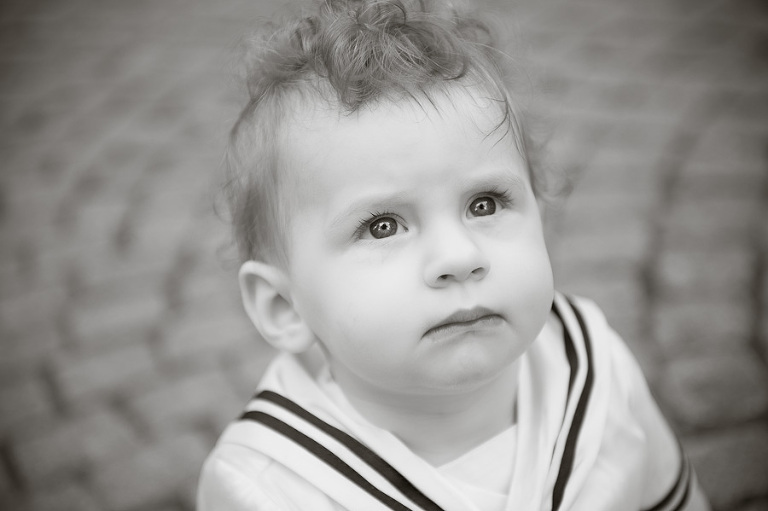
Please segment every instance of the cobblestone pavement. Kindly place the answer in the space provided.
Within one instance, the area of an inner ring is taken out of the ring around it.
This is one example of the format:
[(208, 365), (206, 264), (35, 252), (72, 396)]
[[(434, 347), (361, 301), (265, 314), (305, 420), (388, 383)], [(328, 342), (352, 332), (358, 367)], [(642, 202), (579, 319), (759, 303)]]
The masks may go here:
[[(238, 108), (230, 77), (235, 41), (261, 15), (270, 13), (276, 4), (255, 0), (137, 0), (129, 2), (85, 0), (2, 0), (0, 10), (0, 508), (11, 510), (191, 511), (199, 466), (222, 428), (249, 395), (271, 353), (257, 341), (240, 308), (231, 252), (221, 250), (228, 232), (210, 208), (225, 134)], [(716, 510), (768, 511), (768, 8), (760, 0), (526, 0), (516, 4), (489, 0), (500, 24), (514, 26), (527, 45), (539, 99), (537, 108), (550, 120), (552, 167), (564, 170), (574, 190), (568, 202), (549, 213), (550, 244), (560, 288), (595, 298), (640, 359), (656, 395), (685, 444)]]

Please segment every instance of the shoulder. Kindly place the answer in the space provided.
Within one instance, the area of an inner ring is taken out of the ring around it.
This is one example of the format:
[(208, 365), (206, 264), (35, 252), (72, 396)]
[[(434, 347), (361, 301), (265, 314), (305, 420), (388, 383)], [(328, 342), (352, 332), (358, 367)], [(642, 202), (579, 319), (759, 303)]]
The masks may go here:
[(201, 511), (222, 509), (227, 511), (244, 510), (248, 508), (273, 511), (279, 509), (272, 498), (260, 489), (258, 482), (271, 463), (256, 453), (251, 453), (241, 447), (229, 445), (220, 446), (213, 450), (203, 466), (198, 487), (197, 508)]
[[(666, 422), (662, 419), (641, 369), (633, 354), (619, 334), (611, 328), (602, 311), (593, 301), (580, 297), (569, 296), (566, 299), (578, 321), (572, 321), (571, 330), (578, 328), (580, 332), (572, 337), (580, 337), (591, 352), (593, 369), (610, 389), (613, 402), (626, 404), (628, 414), (627, 421), (636, 420), (642, 424), (647, 433), (654, 433), (658, 430), (669, 431)], [(677, 443), (673, 442), (671, 446), (675, 447)]]
[(292, 509), (301, 509), (308, 506), (321, 511), (334, 511), (338, 508), (323, 494), (302, 478), (281, 464), (259, 452), (246, 446), (220, 441), (211, 453), (203, 466), (198, 487), (197, 502), (197, 511), (280, 511)]
[(198, 487), (197, 508), (201, 511), (218, 510), (235, 511), (253, 509), (276, 511), (280, 508), (261, 483), (269, 471), (272, 462), (258, 453), (236, 445), (220, 444), (211, 453), (203, 466)]
[[(595, 363), (603, 373), (603, 381), (610, 389), (608, 413), (611, 418), (607, 423), (611, 426), (603, 433), (606, 438), (616, 439), (622, 437), (617, 431), (634, 431), (640, 435), (642, 446), (642, 464), (640, 468), (642, 483), (640, 491), (643, 508), (664, 511), (671, 509), (707, 509), (692, 502), (702, 498), (696, 487), (695, 476), (677, 438), (657, 405), (639, 365), (634, 356), (622, 338), (611, 328), (602, 311), (593, 301), (579, 297), (563, 297), (578, 321), (572, 321), (571, 328), (578, 326), (584, 342), (590, 345)], [(598, 363), (599, 358), (604, 361), (602, 365)]]

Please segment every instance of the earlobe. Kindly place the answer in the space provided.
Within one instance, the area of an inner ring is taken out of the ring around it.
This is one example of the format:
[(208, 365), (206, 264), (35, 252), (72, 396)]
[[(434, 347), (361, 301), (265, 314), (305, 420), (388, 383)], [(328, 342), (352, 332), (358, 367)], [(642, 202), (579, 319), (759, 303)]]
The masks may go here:
[(290, 283), (284, 272), (275, 266), (258, 261), (247, 261), (240, 268), (239, 277), (242, 299), (246, 312), (264, 339), (277, 349), (294, 353), (304, 352), (315, 342), (315, 336), (293, 306), (290, 294)]

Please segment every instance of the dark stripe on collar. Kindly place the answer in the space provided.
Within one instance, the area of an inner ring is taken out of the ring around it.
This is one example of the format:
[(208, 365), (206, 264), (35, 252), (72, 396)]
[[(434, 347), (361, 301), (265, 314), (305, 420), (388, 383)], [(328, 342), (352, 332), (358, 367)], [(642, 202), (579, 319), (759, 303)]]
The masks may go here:
[(327, 423), (288, 398), (272, 391), (265, 390), (257, 394), (254, 398), (268, 401), (281, 407), (301, 418), (316, 427), (342, 444), (378, 473), (410, 500), (426, 511), (442, 511), (441, 507), (425, 495), (404, 476), (391, 465), (366, 446), (345, 432)]
[(362, 476), (329, 450), (306, 435), (280, 420), (266, 413), (258, 411), (244, 412), (242, 419), (258, 422), (290, 439), (314, 455), (389, 508), (395, 511), (409, 511), (411, 510), (374, 486)]
[[(572, 301), (566, 297), (571, 308), (575, 315), (581, 330), (586, 354), (586, 375), (583, 389), (579, 398), (566, 442), (558, 474), (553, 491), (552, 510), (557, 511), (561, 505), (567, 483), (572, 471), (579, 435), (585, 416), (593, 385), (594, 377), (592, 363), (591, 339), (583, 317), (578, 309)], [(567, 332), (567, 325), (564, 330)]]
[(679, 511), (683, 510), (687, 503), (690, 496), (691, 484), (690, 477), (686, 485), (684, 493), (680, 502), (672, 511)]
[[(563, 342), (565, 353), (569, 367), (569, 379), (565, 405), (563, 408), (563, 418), (560, 429), (563, 430), (566, 426), (566, 420), (569, 407), (572, 400), (574, 382), (579, 368), (579, 362), (577, 353), (574, 346), (570, 331), (560, 311), (560, 306), (553, 301), (552, 310), (560, 322), (563, 333)], [(554, 463), (555, 457), (556, 445), (554, 445), (551, 458)]]
[[(687, 502), (689, 495), (692, 482), (692, 469), (687, 458), (683, 453), (681, 445), (679, 447), (681, 458), (681, 465), (675, 483), (666, 495), (655, 505), (643, 511), (659, 511), (666, 510), (677, 511), (683, 508)], [(682, 498), (679, 494), (682, 487), (683, 489)], [(675, 505), (676, 498), (681, 500)]]
[(553, 304), (553, 311), (558, 318), (563, 328), (564, 338), (564, 346), (570, 369), (566, 407), (566, 410), (570, 401), (571, 393), (579, 365), (576, 351), (568, 328), (559, 310), (559, 307)]

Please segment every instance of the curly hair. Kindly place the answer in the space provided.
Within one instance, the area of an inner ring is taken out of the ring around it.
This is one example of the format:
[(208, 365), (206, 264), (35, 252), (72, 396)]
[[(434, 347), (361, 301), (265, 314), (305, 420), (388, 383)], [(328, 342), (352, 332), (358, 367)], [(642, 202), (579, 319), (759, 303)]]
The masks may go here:
[(513, 134), (516, 146), (526, 163), (535, 193), (541, 180), (532, 172), (529, 156), (530, 141), (523, 130), (521, 107), (512, 100), (505, 56), (496, 47), (492, 34), (487, 25), (444, 0), (322, 0), (316, 12), (280, 26), (267, 28), (245, 42), (245, 80), (249, 99), (231, 131), (225, 161), (227, 180), (224, 188), (228, 201), (235, 240), (242, 260), (257, 259), (283, 265), (288, 261), (282, 233), (287, 231), (289, 219), (282, 190), (286, 182), (279, 172), (278, 135), (289, 113), (297, 109), (297, 99), (308, 98), (312, 101), (324, 101), (347, 114), (378, 102), (408, 100), (433, 104), (434, 94), (460, 86), (476, 86), (498, 103), (502, 119), (497, 128)]

